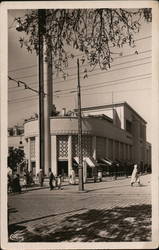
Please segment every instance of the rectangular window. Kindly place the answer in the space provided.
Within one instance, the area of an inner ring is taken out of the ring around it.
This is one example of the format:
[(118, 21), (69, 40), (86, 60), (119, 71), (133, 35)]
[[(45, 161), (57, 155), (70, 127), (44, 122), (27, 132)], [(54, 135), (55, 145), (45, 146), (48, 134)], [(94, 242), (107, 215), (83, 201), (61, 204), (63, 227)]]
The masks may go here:
[(103, 137), (97, 137), (96, 146), (96, 150), (97, 158), (101, 158), (105, 156), (106, 156), (106, 147), (105, 138)]
[(112, 161), (113, 157), (113, 141), (114, 140), (110, 139), (108, 141), (108, 155), (109, 159), (111, 159)]
[(132, 133), (132, 123), (128, 120), (126, 120), (126, 131), (130, 133)]
[(31, 137), (30, 140), (30, 154), (31, 158), (35, 158), (35, 137)]

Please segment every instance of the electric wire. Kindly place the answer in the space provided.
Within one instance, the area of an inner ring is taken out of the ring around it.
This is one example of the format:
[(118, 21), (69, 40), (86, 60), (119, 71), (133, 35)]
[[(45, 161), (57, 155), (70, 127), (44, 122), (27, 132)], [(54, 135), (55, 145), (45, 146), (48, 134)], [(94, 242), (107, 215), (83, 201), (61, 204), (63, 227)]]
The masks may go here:
[[(146, 62), (142, 64), (137, 64), (130, 66), (120, 68), (114, 69), (107, 71), (103, 72), (99, 71), (101, 72), (95, 74), (91, 73), (89, 76), (89, 78), (93, 76), (96, 76), (98, 74), (102, 74), (109, 73), (113, 71), (117, 71), (121, 69), (124, 70), (122, 69), (126, 69), (132, 67), (136, 67), (141, 65), (145, 65), (146, 64), (151, 63), (151, 60), (150, 62)], [(69, 79), (64, 80), (55, 82), (54, 84), (65, 83), (67, 81), (71, 81), (76, 79), (76, 76), (75, 78)], [(137, 59), (136, 61), (139, 61), (142, 60), (150, 58), (151, 57), (143, 57), (145, 58)], [(135, 62), (135, 61), (134, 59), (133, 61), (127, 61), (123, 63), (120, 64), (129, 64), (127, 63)], [(37, 82), (31, 82), (30, 85), (37, 85)], [(9, 91), (10, 90), (18, 87), (9, 87)], [(120, 65), (119, 63), (118, 65)]]
[[(135, 53), (130, 54), (126, 55), (125, 55), (113, 58), (115, 59), (113, 60), (118, 59), (120, 58), (121, 59), (126, 57), (135, 56)], [(35, 77), (38, 75), (36, 74), (29, 74), (31, 75), (26, 75), (19, 77), (22, 79), (33, 77)], [(146, 53), (151, 52), (151, 50), (145, 50), (147, 51), (138, 52), (137, 56), (138, 55), (140, 55)], [(110, 67), (113, 67), (119, 65), (124, 64), (127, 62), (123, 62), (118, 64), (114, 64)], [(68, 67), (65, 69), (72, 69), (77, 67), (75, 66), (71, 66), (73, 67)], [(87, 67), (89, 64), (85, 65), (85, 64), (80, 66), (84, 67), (83, 68)], [(101, 70), (99, 67), (98, 69), (94, 69), (93, 71)], [(58, 79), (63, 77), (57, 77), (54, 79)], [(139, 59), (137, 59), (137, 61), (140, 60), (144, 60), (141, 58)], [(70, 75), (69, 76), (69, 77), (72, 76), (76, 75), (74, 74)], [(134, 59), (132, 62), (135, 61)], [(31, 68), (31, 66), (28, 67)], [(13, 71), (8, 71), (11, 72)], [(92, 71), (87, 71), (90, 72)], [(82, 73), (84, 72), (79, 72)], [(55, 74), (54, 72), (53, 75)]]
[[(123, 62), (123, 63), (112, 65), (112, 67), (119, 65), (126, 64), (139, 61), (147, 59), (150, 59), (152, 57), (143, 57), (145, 58), (140, 58), (135, 60)], [(30, 82), (30, 85), (37, 85), (37, 81), (35, 84), (34, 83), (33, 81), (31, 84)], [(16, 88), (18, 87), (10, 87), (9, 90)], [(58, 84), (56, 82), (53, 84)], [(106, 70), (105, 73), (107, 72)], [(54, 81), (56, 80), (55, 78)], [(76, 75), (75, 73), (74, 75)], [(90, 74), (90, 76), (91, 76), (91, 75)], [(65, 80), (64, 79), (64, 81), (65, 81)]]
[[(62, 94), (57, 94), (59, 95), (54, 94), (53, 96), (60, 97), (66, 97), (74, 95), (74, 94), (78, 92), (76, 91), (75, 91), (72, 93), (70, 92)], [(14, 103), (16, 102), (17, 104), (18, 100), (20, 100), (19, 102), (23, 101), (21, 102), (23, 102), (25, 98), (25, 102), (27, 98), (29, 101), (31, 97), (24, 97), (22, 98), (11, 100), (8, 101), (10, 102), (15, 101)], [(136, 82), (138, 80), (148, 79), (152, 77), (146, 77), (144, 78), (143, 78), (131, 80), (128, 82), (134, 82), (134, 81)], [(81, 91), (86, 91), (91, 90), (99, 87), (92, 87), (94, 88), (89, 89), (91, 88), (87, 89), (89, 88), (85, 89), (81, 88)], [(106, 86), (110, 86), (115, 85), (129, 83), (127, 82), (123, 82), (119, 83), (108, 85)], [(83, 93), (82, 95), (93, 95), (93, 93), (86, 93), (88, 94)], [(121, 90), (117, 90), (119, 91), (108, 91), (111, 92), (121, 92)], [(108, 92), (103, 92), (106, 93)]]
[[(37, 90), (30, 87), (27, 83), (20, 80), (17, 80), (9, 76), (8, 75), (8, 79), (11, 81), (12, 81), (16, 82), (18, 87), (20, 87), (20, 85), (23, 85), (25, 87), (25, 91), (27, 89), (37, 93), (39, 94), (41, 93)], [(41, 92), (45, 95), (44, 96), (47, 94), (43, 92)]]

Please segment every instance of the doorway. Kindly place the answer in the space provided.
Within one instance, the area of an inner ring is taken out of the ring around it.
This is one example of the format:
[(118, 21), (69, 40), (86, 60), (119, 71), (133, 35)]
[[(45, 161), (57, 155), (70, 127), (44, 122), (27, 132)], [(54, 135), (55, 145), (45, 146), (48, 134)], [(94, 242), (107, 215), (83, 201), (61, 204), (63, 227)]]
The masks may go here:
[(68, 176), (68, 161), (66, 160), (61, 160), (63, 161), (58, 161), (58, 162), (57, 166), (58, 164), (57, 169), (57, 174), (63, 176), (64, 177)]

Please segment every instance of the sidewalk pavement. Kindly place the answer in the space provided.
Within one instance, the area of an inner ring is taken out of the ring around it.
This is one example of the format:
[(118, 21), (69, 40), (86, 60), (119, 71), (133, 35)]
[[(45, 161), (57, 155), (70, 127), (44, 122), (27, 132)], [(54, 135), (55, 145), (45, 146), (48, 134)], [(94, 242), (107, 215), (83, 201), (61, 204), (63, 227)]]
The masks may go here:
[[(122, 177), (118, 177), (115, 181), (113, 177), (104, 177), (100, 183), (102, 186), (102, 183), (105, 183), (104, 186), (106, 185), (110, 185), (111, 182), (113, 186), (117, 184), (117, 186), (120, 181), (126, 181), (126, 182), (130, 181), (130, 176), (127, 177), (127, 178), (124, 176), (120, 176)], [(62, 189), (69, 192), (74, 192), (78, 191), (78, 183), (74, 184), (76, 185), (71, 185), (68, 181), (64, 181), (63, 183), (62, 181)], [(43, 189), (49, 189), (49, 182), (50, 181), (46, 180), (43, 185), (43, 187), (40, 186), (37, 180), (35, 183), (35, 184), (27, 188), (27, 192), (28, 191), (38, 190)], [(95, 190), (97, 186), (96, 184), (99, 184), (99, 182), (94, 183), (93, 180), (89, 179), (88, 180), (88, 181), (85, 185), (84, 183), (85, 189), (85, 191), (88, 191), (93, 189), (94, 190)], [(145, 181), (148, 177), (149, 180), (149, 174), (143, 174), (141, 178)], [(26, 191), (26, 188), (23, 188), (22, 186), (22, 191)], [(56, 188), (54, 188), (54, 191), (58, 189)]]
[(131, 188), (130, 183), (130, 178), (122, 179), (114, 181), (106, 181), (98, 183), (89, 183), (85, 184), (85, 188), (86, 192), (78, 192), (78, 185), (67, 185), (63, 186), (63, 190), (54, 190), (50, 191), (49, 188), (46, 188), (29, 191), (19, 195), (9, 195), (9, 233), (11, 241), (19, 241), (20, 239), (27, 242), (42, 241), (52, 241), (56, 242), (63, 241), (137, 241), (143, 240), (144, 241), (150, 240), (151, 236), (151, 195), (150, 191), (151, 181), (151, 174), (141, 176), (142, 187), (135, 185)]

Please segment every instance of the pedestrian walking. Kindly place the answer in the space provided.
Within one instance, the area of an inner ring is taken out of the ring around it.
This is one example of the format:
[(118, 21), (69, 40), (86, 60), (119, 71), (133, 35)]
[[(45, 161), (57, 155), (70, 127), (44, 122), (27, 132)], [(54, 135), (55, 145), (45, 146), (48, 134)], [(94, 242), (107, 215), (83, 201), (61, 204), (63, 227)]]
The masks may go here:
[(62, 189), (61, 186), (61, 175), (58, 175), (57, 178), (57, 187), (58, 189)]
[(29, 173), (29, 177), (28, 175), (29, 179), (29, 186), (36, 183), (34, 181), (33, 178), (33, 172), (31, 170)]
[(28, 178), (27, 180), (27, 174), (25, 173), (23, 177), (23, 186), (27, 192), (28, 183), (27, 185)]
[(51, 170), (51, 168), (49, 168), (49, 184), (50, 190), (53, 190), (54, 186), (53, 188), (53, 181), (55, 178)]
[(25, 169), (24, 174), (24, 180), (25, 178), (24, 184), (25, 182), (26, 180), (26, 182), (25, 186), (26, 184), (28, 188), (29, 184), (29, 173), (28, 169)]
[(69, 175), (70, 179), (69, 177), (69, 183), (73, 185), (75, 184), (75, 172), (76, 171), (72, 170), (70, 176)]
[(43, 170), (41, 168), (38, 174), (39, 182), (39, 183), (41, 187), (43, 187), (44, 177)]
[(20, 193), (21, 193), (20, 178), (18, 173), (17, 175), (16, 171), (13, 175), (12, 184), (12, 189), (13, 193), (19, 192)]
[(131, 178), (131, 185), (132, 187), (134, 183), (138, 183), (139, 186), (140, 184), (140, 172), (138, 167), (136, 163), (134, 166), (134, 167)]
[(8, 193), (11, 193), (12, 191), (12, 175), (8, 174), (7, 176), (8, 180)]

